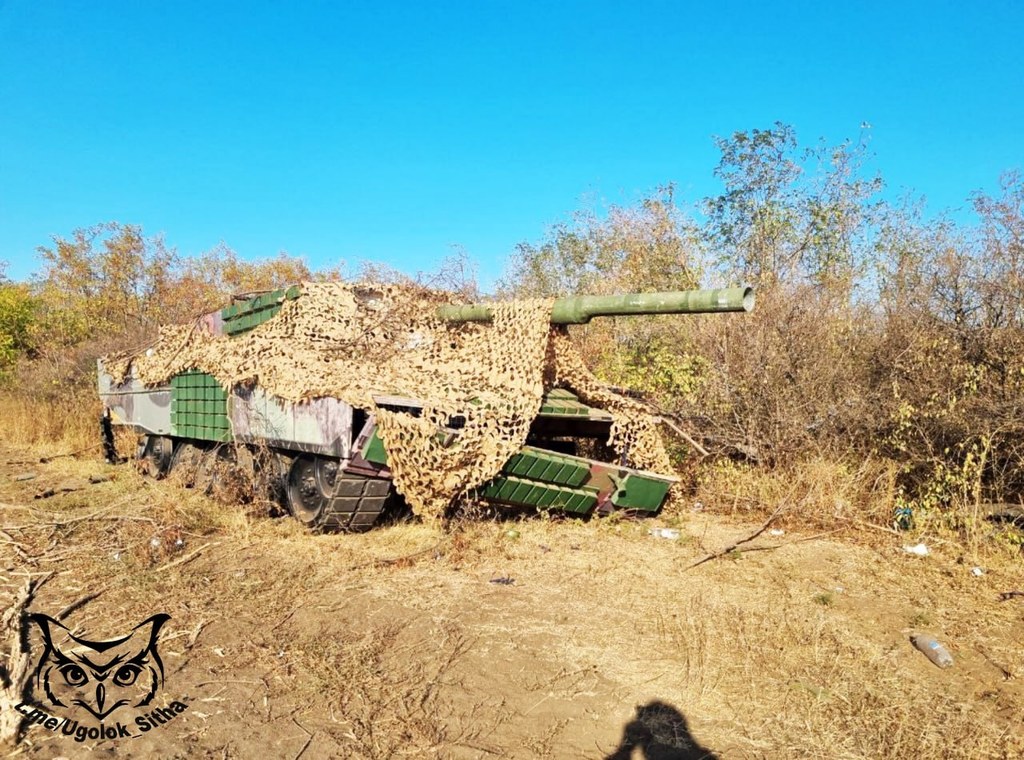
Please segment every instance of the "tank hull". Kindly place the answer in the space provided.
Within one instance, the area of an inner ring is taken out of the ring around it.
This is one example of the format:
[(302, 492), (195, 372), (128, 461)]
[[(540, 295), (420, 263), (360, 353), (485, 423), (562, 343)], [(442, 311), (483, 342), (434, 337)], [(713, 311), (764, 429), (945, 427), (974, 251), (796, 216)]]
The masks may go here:
[[(359, 530), (371, 527), (393, 493), (386, 449), (378, 434), (374, 417), (363, 415), (341, 400), (325, 397), (297, 404), (268, 396), (257, 388), (223, 391), (212, 377), (195, 371), (177, 375), (168, 386), (146, 388), (130, 377), (118, 386), (99, 363), (99, 393), (107, 419), (114, 426), (129, 427), (144, 437), (138, 456), (145, 460), (153, 450), (145, 441), (162, 439), (161, 457), (167, 457), (166, 464), (151, 468), (162, 475), (173, 468), (178, 460), (173, 453), (189, 445), (212, 457), (223, 448), (271, 452), (284, 467), (278, 475), (285, 500), (301, 504), (301, 494), (289, 498), (289, 487), (298, 494), (302, 487), (288, 483), (293, 467), (333, 467), (336, 474), (313, 498), (325, 501), (309, 527), (319, 530)], [(497, 477), (474, 490), (470, 496), (499, 506), (585, 515), (623, 510), (657, 513), (676, 478), (529, 445), (510, 458)], [(611, 424), (610, 414), (585, 406), (570, 392), (559, 389), (549, 394), (533, 426), (540, 440), (558, 440), (563, 447), (574, 439), (605, 437)], [(380, 396), (378, 403), (416, 415), (420, 408), (415, 400)]]

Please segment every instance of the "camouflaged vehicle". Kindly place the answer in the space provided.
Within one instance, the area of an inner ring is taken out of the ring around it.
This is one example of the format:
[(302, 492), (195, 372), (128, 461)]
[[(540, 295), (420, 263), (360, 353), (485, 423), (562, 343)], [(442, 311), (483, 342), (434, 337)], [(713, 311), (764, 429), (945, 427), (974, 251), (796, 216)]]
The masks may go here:
[[(163, 354), (179, 362), (168, 379), (145, 382), (140, 369), (154, 348), (118, 365), (110, 359), (100, 361), (98, 386), (104, 410), (103, 426), (110, 452), (113, 426), (126, 426), (140, 434), (137, 458), (157, 477), (186, 466), (203, 472), (214, 461), (228, 460), (247, 473), (270, 472), (287, 511), (309, 528), (326, 531), (365, 531), (375, 523), (394, 492), (391, 456), (380, 426), (381, 418), (399, 419), (421, 415), (423, 401), (397, 393), (371, 393), (367, 403), (307, 392), (301, 400), (282, 397), (288, 381), (278, 381), (276, 394), (261, 381), (239, 383), (193, 366), (165, 346)], [(458, 492), (493, 504), (585, 515), (622, 510), (653, 514), (660, 509), (675, 478), (670, 474), (626, 465), (626, 450), (611, 463), (577, 456), (575, 444), (586, 439), (608, 442), (616, 415), (583, 400), (572, 388), (545, 385), (538, 408), (511, 456), (504, 455), (494, 476)], [(565, 298), (550, 303), (550, 325), (583, 324), (596, 316), (750, 311), (754, 303), (750, 287), (715, 290)], [(188, 330), (228, 347), (268, 325), (289, 304), (301, 298), (309, 284), (252, 296), (200, 317)], [(442, 332), (471, 322), (488, 323), (497, 304), (431, 304)], [(453, 414), (434, 428), (429, 444), (443, 454), (462, 433), (467, 421), (464, 414)], [(362, 291), (352, 290), (358, 309), (369, 303)], [(261, 361), (253, 360), (248, 371), (256, 378)], [(485, 406), (471, 398), (465, 409)]]

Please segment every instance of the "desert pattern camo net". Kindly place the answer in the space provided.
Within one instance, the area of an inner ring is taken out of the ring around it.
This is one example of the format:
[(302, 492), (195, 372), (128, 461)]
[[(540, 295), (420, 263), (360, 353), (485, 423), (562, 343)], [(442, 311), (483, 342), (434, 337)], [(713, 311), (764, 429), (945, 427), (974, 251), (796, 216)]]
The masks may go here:
[[(272, 395), (293, 402), (332, 396), (375, 415), (395, 484), (417, 514), (429, 518), (441, 516), (453, 500), (493, 478), (525, 441), (531, 422), (539, 411), (546, 388), (558, 385), (574, 390), (587, 403), (607, 409), (614, 416), (610, 445), (637, 467), (670, 474), (671, 467), (654, 420), (637, 403), (609, 391), (587, 369), (563, 329), (549, 327), (551, 300), (526, 300), (492, 304), (493, 322), (448, 324), (434, 316), (437, 305), (451, 301), (446, 294), (405, 286), (362, 287), (344, 283), (304, 283), (299, 298), (285, 301), (277, 315), (248, 332), (234, 337), (213, 334), (202, 322), (163, 327), (155, 346), (140, 355), (110, 357), (105, 364), (116, 382), (123, 382), (130, 372), (147, 387), (166, 383), (176, 374), (193, 369), (211, 374), (226, 388), (257, 385)], [(374, 396), (402, 396), (424, 404), (421, 416), (379, 407)], [(466, 423), (455, 438), (437, 435), (457, 415)]]

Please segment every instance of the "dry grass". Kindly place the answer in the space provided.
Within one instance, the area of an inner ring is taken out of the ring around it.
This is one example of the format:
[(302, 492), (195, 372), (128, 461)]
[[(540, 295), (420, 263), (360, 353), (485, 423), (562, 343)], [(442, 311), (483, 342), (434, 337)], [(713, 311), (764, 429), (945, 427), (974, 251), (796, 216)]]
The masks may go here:
[[(0, 572), (5, 600), (27, 573), (60, 569), (35, 606), (51, 614), (100, 590), (68, 617), (86, 631), (108, 635), (159, 610), (172, 614), (165, 645), (173, 689), (196, 697), (196, 709), (162, 745), (131, 751), (209, 757), (294, 756), (309, 742), (303, 757), (604, 757), (623, 744), (637, 705), (666, 704), (686, 719), (688, 737), (725, 758), (1018, 757), (1024, 699), (1019, 600), (998, 601), (1000, 592), (1024, 588), (1020, 555), (1002, 551), (967, 553), (956, 537), (929, 529), (902, 536), (865, 528), (799, 544), (786, 542), (854, 518), (881, 524), (892, 499), (885, 467), (874, 463), (843, 470), (821, 460), (783, 478), (731, 467), (710, 473), (693, 499), (704, 504), (701, 513), (684, 509), (657, 521), (474, 518), (442, 527), (407, 522), (352, 536), (308, 536), (294, 521), (261, 518), (169, 482), (144, 479), (129, 466), (109, 466), (86, 456), (21, 465), (49, 447), (12, 448), (8, 442), (0, 453), (0, 500), (7, 539), (0, 536)], [(763, 535), (740, 550), (688, 571), (694, 560), (748, 535), (769, 508), (785, 503), (784, 536)], [(940, 671), (909, 645), (909, 636), (920, 629), (935, 634), (950, 647), (957, 665)], [(67, 753), (31, 731), (23, 748), (29, 758)], [(648, 529), (667, 522), (683, 530), (679, 541), (653, 538)], [(933, 550), (925, 559), (907, 555), (900, 546), (924, 539)], [(66, 481), (78, 489), (36, 501), (35, 493)], [(38, 477), (20, 482), (11, 477), (30, 469)], [(89, 485), (90, 474), (112, 479)]]
[(48, 399), (7, 391), (0, 391), (0, 438), (12, 445), (35, 448), (46, 454), (62, 452), (79, 451), (99, 444), (99, 424), (101, 409), (98, 397), (93, 393), (58, 399)]
[(850, 520), (862, 520), (881, 525), (891, 525), (894, 511), (896, 467), (891, 461), (867, 459), (853, 466), (820, 458), (813, 458), (796, 465), (773, 470), (723, 461), (706, 468), (700, 475), (693, 501), (726, 509), (733, 515), (754, 517), (772, 512), (780, 505), (786, 505), (786, 517), (795, 524), (825, 528), (837, 527)]
[[(890, 460), (868, 458), (854, 465), (821, 458), (813, 458), (796, 464), (770, 469), (722, 461), (705, 468), (697, 478), (693, 496), (681, 499), (666, 516), (684, 517), (689, 510), (709, 508), (716, 512), (751, 519), (763, 519), (779, 510), (774, 526), (804, 529), (842, 530), (851, 536), (861, 536), (867, 531), (895, 531), (900, 502), (897, 481), (898, 465)], [(909, 529), (899, 531), (906, 543), (954, 543), (976, 564), (993, 555), (1020, 558), (1024, 534), (1011, 524), (998, 524), (985, 519), (986, 509), (974, 493), (965, 493), (947, 503), (926, 508), (917, 504), (913, 510)]]

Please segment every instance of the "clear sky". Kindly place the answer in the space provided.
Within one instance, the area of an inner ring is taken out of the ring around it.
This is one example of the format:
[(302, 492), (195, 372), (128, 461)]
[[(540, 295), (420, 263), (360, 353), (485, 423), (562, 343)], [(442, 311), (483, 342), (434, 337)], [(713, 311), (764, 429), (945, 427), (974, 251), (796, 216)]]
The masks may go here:
[(803, 143), (857, 137), (861, 122), (871, 123), (872, 168), (882, 173), (893, 195), (910, 189), (927, 197), (929, 211), (963, 207), (971, 190), (995, 191), (1000, 172), (1024, 166), (1024, 1), (944, 2), (486, 2), (245, 2), (0, 0), (0, 260), (8, 261), (8, 277), (23, 279), (36, 269), (35, 248), (78, 227), (111, 220), (139, 224), (189, 255), (225, 242), (245, 258), (291, 252), (317, 267), (371, 258), (413, 273), (434, 268), (458, 244), (479, 264), (481, 285), (488, 288), (519, 240), (539, 241), (546, 228), (585, 203), (628, 203), (670, 180), (687, 203), (719, 190), (712, 173), (718, 159), (712, 136), (789, 122)]

